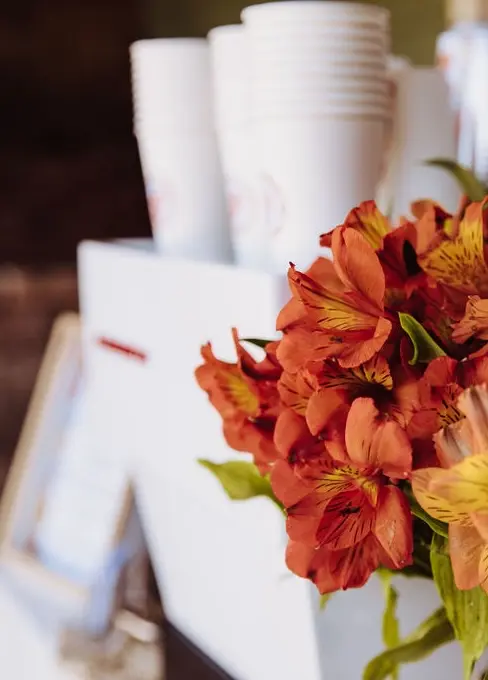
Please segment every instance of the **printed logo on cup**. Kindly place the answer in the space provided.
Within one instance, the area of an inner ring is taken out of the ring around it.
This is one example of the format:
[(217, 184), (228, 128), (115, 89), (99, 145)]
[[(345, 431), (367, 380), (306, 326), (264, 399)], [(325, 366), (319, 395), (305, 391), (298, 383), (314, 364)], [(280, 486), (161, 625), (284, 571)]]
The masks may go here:
[(233, 231), (241, 233), (250, 229), (253, 225), (256, 219), (256, 202), (254, 193), (246, 181), (236, 177), (228, 176), (226, 179), (228, 208), (231, 224)]
[(168, 228), (175, 216), (177, 209), (176, 191), (168, 180), (160, 180), (149, 182), (146, 187), (146, 195), (150, 219), (153, 231)]
[(269, 233), (272, 237), (276, 237), (282, 230), (285, 224), (286, 210), (285, 201), (282, 190), (272, 176), (268, 174), (261, 174), (261, 180), (264, 216), (264, 221)]

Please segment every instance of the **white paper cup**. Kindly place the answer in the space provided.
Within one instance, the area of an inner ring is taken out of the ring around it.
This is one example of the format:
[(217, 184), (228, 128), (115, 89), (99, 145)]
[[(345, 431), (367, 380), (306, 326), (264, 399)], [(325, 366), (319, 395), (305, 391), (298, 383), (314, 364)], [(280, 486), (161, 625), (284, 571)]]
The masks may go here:
[(345, 92), (329, 88), (319, 91), (315, 89), (303, 90), (296, 92), (272, 92), (268, 90), (261, 93), (255, 93), (252, 111), (262, 108), (273, 107), (298, 107), (304, 111), (313, 108), (335, 106), (356, 106), (360, 108), (364, 106), (373, 106), (387, 110), (391, 108), (391, 98), (385, 93)]
[(275, 26), (280, 23), (333, 21), (349, 23), (356, 25), (368, 25), (377, 26), (388, 31), (390, 20), (390, 14), (387, 10), (374, 5), (366, 5), (358, 3), (324, 1), (294, 0), (296, 1), (268, 3), (247, 7), (242, 12), (242, 21), (248, 25), (254, 24)]
[(292, 61), (273, 62), (262, 59), (253, 58), (252, 65), (252, 86), (255, 79), (270, 81), (271, 85), (273, 80), (278, 78), (285, 80), (288, 73), (292, 79), (298, 76), (303, 77), (331, 79), (342, 79), (346, 80), (353, 79), (357, 81), (384, 81), (387, 77), (387, 64), (367, 64), (328, 62), (299, 63)]
[(273, 105), (256, 107), (253, 111), (253, 121), (259, 121), (264, 119), (285, 121), (287, 120), (294, 121), (306, 119), (310, 120), (326, 118), (362, 119), (387, 121), (391, 121), (391, 110), (379, 105), (355, 104), (344, 103), (337, 105), (332, 104), (312, 105), (306, 107), (299, 103), (294, 105), (282, 106)]
[(215, 136), (209, 135), (191, 136), (186, 134), (181, 136), (172, 135), (165, 137), (138, 138), (141, 161), (151, 215), (155, 242), (161, 253), (168, 256), (220, 262), (230, 262), (232, 258), (222, 173)]
[(351, 208), (362, 201), (374, 198), (382, 166), (384, 135), (384, 122), (360, 117), (348, 119), (344, 117), (320, 117), (316, 119), (278, 120), (255, 122), (256, 136), (260, 165), (262, 191), (266, 208), (266, 222), (270, 237), (270, 261), (274, 272), (285, 273), (290, 260), (302, 268), (307, 267), (324, 250), (319, 248), (319, 235), (342, 222)]
[(214, 110), (217, 128), (231, 128), (248, 122), (250, 113), (251, 83), (250, 76), (251, 72), (248, 45), (244, 27), (239, 25), (217, 27), (210, 32), (208, 38), (210, 46), (214, 105)]
[(318, 96), (332, 92), (356, 96), (366, 96), (371, 95), (384, 97), (391, 96), (391, 84), (386, 78), (342, 77), (335, 74), (301, 74), (290, 71), (286, 82), (269, 78), (265, 74), (260, 77), (256, 76), (253, 83), (253, 91), (256, 96), (259, 92), (265, 95), (285, 94), (296, 97), (306, 96), (310, 93), (314, 93)]
[(460, 192), (456, 182), (449, 174), (440, 169), (426, 166), (426, 162), (433, 158), (456, 159), (456, 114), (449, 105), (449, 91), (441, 72), (434, 68), (411, 68), (406, 78), (400, 108), (402, 115), (402, 142), (398, 156), (399, 160), (393, 180), (394, 216), (409, 214), (411, 202), (428, 197), (438, 202), (449, 211), (455, 211), (459, 204)]
[(298, 36), (280, 33), (276, 35), (257, 35), (249, 31), (249, 41), (255, 51), (263, 55), (270, 55), (274, 53), (294, 56), (304, 53), (312, 55), (333, 55), (338, 52), (347, 52), (360, 55), (364, 54), (370, 55), (387, 54), (386, 40), (382, 41), (379, 35), (365, 36), (355, 40), (347, 31), (343, 33), (333, 32), (321, 34), (312, 33)]
[(239, 129), (220, 130), (218, 135), (225, 183), (232, 242), (235, 260), (241, 266), (252, 269), (265, 270), (269, 267), (269, 235), (265, 227), (257, 164), (257, 157), (254, 142), (254, 130), (250, 124)]
[(316, 68), (333, 67), (348, 66), (372, 68), (385, 68), (387, 60), (387, 55), (385, 51), (359, 53), (347, 49), (341, 50), (313, 50), (304, 48), (300, 50), (278, 50), (260, 51), (252, 41), (250, 41), (250, 51), (254, 63), (273, 65), (277, 68), (290, 64), (296, 67)]
[(156, 39), (136, 42), (130, 47), (135, 121), (148, 121), (153, 127), (153, 121), (158, 121), (158, 128), (198, 130), (202, 131), (212, 129), (213, 122), (210, 61), (208, 43), (203, 39)]

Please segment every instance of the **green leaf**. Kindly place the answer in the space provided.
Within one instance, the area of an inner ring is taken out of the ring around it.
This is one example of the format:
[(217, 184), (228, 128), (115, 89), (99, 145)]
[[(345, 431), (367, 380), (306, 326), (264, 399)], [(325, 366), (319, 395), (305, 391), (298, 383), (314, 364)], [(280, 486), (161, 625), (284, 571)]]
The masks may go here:
[(319, 607), (321, 611), (325, 610), (329, 601), (334, 593), (327, 593), (329, 594), (322, 595), (320, 596)]
[(400, 323), (403, 329), (409, 337), (413, 345), (414, 353), (412, 360), (409, 362), (412, 366), (418, 363), (428, 363), (434, 359), (439, 357), (446, 356), (445, 353), (433, 339), (421, 324), (414, 318), (410, 315), (405, 313), (399, 313)]
[(464, 680), (470, 680), (475, 664), (480, 658), (488, 645), (488, 597), (480, 587), (467, 591), (460, 591), (455, 584), (448, 547), (448, 540), (434, 534), (431, 550), (431, 559), (433, 576), (456, 635), (463, 649), (464, 663)]
[[(382, 631), (383, 641), (386, 649), (392, 649), (396, 647), (400, 644), (400, 640), (399, 623), (396, 615), (398, 599), (398, 593), (392, 585), (393, 574), (390, 570), (384, 569), (379, 569), (377, 573), (382, 582), (385, 596), (385, 607), (382, 625)], [(391, 680), (398, 680), (399, 669), (398, 665), (394, 665), (390, 674)]]
[(425, 658), (442, 646), (454, 639), (454, 631), (444, 608), (440, 608), (426, 620), (410, 635), (394, 648), (384, 652), (371, 661), (366, 668), (363, 675), (363, 680), (385, 680), (393, 673), (395, 668), (402, 664), (417, 662)]
[(241, 340), (241, 342), (246, 342), (258, 347), (262, 349), (265, 349), (267, 345), (274, 341), (269, 340), (250, 338), (246, 338)]
[(476, 177), (470, 170), (454, 161), (446, 159), (434, 159), (427, 161), (427, 165), (445, 170), (454, 176), (464, 193), (471, 201), (478, 202), (482, 202), (488, 193), (487, 189)]
[(245, 461), (232, 461), (222, 464), (217, 464), (207, 460), (199, 459), (198, 463), (212, 473), (220, 482), (224, 490), (231, 500), (242, 501), (257, 497), (267, 497), (283, 511), (283, 506), (276, 497), (272, 489), (269, 477), (263, 477), (259, 472), (258, 468), (252, 463)]

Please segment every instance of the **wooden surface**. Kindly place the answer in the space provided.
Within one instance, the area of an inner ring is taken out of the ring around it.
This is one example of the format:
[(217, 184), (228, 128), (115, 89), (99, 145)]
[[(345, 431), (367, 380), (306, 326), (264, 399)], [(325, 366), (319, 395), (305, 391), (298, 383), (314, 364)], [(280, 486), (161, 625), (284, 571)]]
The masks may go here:
[(34, 383), (51, 329), (54, 320), (60, 312), (68, 310), (77, 311), (77, 294), (76, 273), (74, 267), (55, 267), (47, 269), (27, 269), (5, 265), (0, 268), (0, 467), (0, 488), (2, 487), (17, 441)]

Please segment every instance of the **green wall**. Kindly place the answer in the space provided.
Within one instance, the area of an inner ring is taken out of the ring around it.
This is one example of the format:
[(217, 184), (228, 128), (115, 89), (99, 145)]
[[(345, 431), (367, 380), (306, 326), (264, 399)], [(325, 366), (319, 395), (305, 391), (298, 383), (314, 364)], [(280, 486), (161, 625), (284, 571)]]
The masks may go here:
[[(143, 0), (145, 4), (145, 17), (146, 37), (160, 37), (205, 35), (212, 26), (238, 22), (241, 8), (251, 3), (244, 0), (171, 0)], [(363, 0), (388, 7), (392, 12), (393, 49), (395, 53), (408, 56), (417, 64), (432, 64), (436, 36), (443, 30), (445, 21), (444, 12), (445, 0)]]

